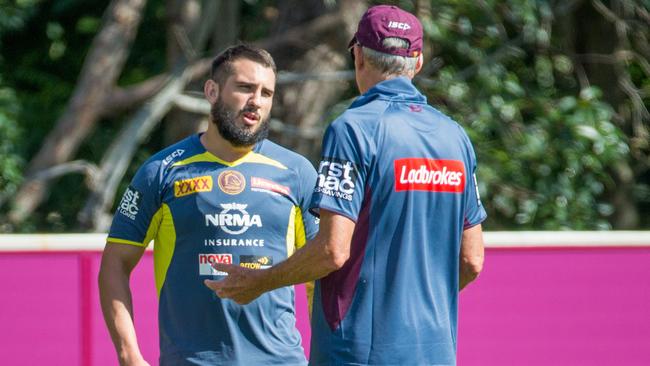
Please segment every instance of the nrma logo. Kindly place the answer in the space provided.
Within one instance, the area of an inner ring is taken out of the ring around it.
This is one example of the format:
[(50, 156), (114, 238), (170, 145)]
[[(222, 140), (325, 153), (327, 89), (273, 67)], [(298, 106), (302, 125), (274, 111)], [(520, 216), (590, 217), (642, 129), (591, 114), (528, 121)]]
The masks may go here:
[(232, 235), (238, 235), (243, 233), (253, 226), (262, 227), (262, 221), (260, 215), (257, 214), (251, 215), (246, 211), (247, 204), (228, 203), (230, 204), (220, 204), (223, 209), (220, 213), (210, 215), (210, 214), (205, 215), (205, 226), (218, 226), (225, 232)]

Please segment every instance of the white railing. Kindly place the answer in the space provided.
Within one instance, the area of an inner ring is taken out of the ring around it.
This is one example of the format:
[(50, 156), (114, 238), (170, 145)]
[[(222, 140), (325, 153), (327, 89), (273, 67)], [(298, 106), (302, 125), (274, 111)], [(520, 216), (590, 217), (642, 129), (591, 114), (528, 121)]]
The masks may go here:
[[(532, 231), (510, 232), (485, 232), (484, 236), (487, 248), (524, 248), (547, 247), (650, 247), (650, 231)], [(16, 251), (103, 251), (107, 234), (103, 233), (95, 234), (6, 234), (0, 235), (0, 252)]]

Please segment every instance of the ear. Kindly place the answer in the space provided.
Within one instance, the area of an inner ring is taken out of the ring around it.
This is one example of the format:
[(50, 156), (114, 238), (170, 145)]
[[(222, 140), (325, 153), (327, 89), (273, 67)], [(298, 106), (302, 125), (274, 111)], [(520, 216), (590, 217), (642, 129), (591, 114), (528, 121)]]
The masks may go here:
[(204, 92), (205, 98), (209, 101), (211, 105), (215, 103), (217, 101), (219, 94), (219, 84), (213, 80), (209, 79), (205, 82), (204, 87)]
[(415, 70), (414, 74), (416, 74), (422, 69), (423, 65), (423, 54), (421, 51), (416, 62)]
[(365, 60), (363, 59), (363, 55), (362, 46), (361, 46), (357, 44), (353, 47), (353, 51), (355, 56), (355, 67), (358, 69), (364, 66)]

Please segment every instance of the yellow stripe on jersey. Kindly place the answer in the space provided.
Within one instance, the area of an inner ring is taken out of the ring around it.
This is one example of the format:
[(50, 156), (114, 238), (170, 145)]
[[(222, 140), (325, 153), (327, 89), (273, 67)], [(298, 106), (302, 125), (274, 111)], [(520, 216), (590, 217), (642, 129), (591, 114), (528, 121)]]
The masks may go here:
[(294, 206), (290, 213), (288, 224), (286, 240), (287, 250), (287, 257), (291, 256), (296, 250), (302, 247), (306, 244), (306, 237), (304, 223), (302, 214), (301, 210), (299, 206)]
[(163, 207), (161, 206), (155, 213), (152, 217), (143, 242), (147, 244), (154, 240), (158, 232), (162, 218), (163, 214)]
[(279, 162), (263, 155), (253, 152), (252, 152), (244, 156), (241, 160), (246, 160), (243, 162), (252, 163), (256, 163), (270, 165), (276, 167), (280, 169), (286, 170), (287, 168), (286, 166)]
[(295, 226), (295, 230), (296, 244), (295, 242), (296, 249), (303, 247), (307, 241), (305, 232), (305, 228), (303, 219), (302, 212), (299, 206), (294, 206), (294, 211), (296, 211)]
[(295, 252), (296, 248), (295, 222), (296, 216), (296, 205), (294, 208), (290, 210), (290, 214), (288, 222), (287, 232), (286, 237), (286, 241), (287, 257), (291, 256)]
[(107, 237), (107, 242), (111, 243), (120, 244), (124, 244), (136, 246), (141, 247), (145, 247), (148, 245), (148, 241), (147, 243), (143, 243), (129, 240), (121, 239), (113, 237)]
[(233, 165), (243, 159), (239, 159), (234, 162), (230, 163), (225, 161), (206, 151), (206, 152), (192, 156), (192, 157), (182, 160), (181, 160), (171, 165), (173, 166), (171, 167), (187, 165), (192, 163), (201, 162), (213, 162), (228, 166), (233, 166)]
[(108, 242), (120, 244), (125, 244), (132, 245), (140, 247), (147, 247), (148, 245), (154, 237), (158, 229), (160, 223), (162, 211), (159, 208), (152, 217), (145, 237), (142, 242), (133, 241), (119, 238), (109, 237), (107, 239)]
[(169, 207), (164, 203), (159, 211), (162, 218), (158, 220), (159, 226), (156, 231), (148, 231), (147, 235), (151, 234), (155, 235), (154, 246), (154, 268), (157, 292), (159, 297), (165, 281), (167, 272), (174, 253), (176, 240), (176, 234), (172, 215)]
[(288, 168), (281, 163), (275, 160), (260, 154), (251, 151), (239, 159), (231, 162), (228, 162), (217, 157), (211, 153), (206, 151), (206, 152), (192, 156), (192, 157), (182, 160), (172, 164), (172, 167), (181, 166), (199, 162), (212, 162), (221, 164), (229, 167), (233, 167), (245, 163), (256, 163), (270, 165), (284, 170)]
[[(299, 249), (305, 245), (307, 241), (305, 231), (304, 221), (303, 219), (302, 212), (299, 206), (294, 206), (295, 218), (294, 230), (295, 234), (295, 248)], [(314, 289), (315, 283), (312, 281), (305, 283), (305, 287), (307, 299), (308, 307), (308, 311), (310, 322), (311, 320), (313, 303)]]

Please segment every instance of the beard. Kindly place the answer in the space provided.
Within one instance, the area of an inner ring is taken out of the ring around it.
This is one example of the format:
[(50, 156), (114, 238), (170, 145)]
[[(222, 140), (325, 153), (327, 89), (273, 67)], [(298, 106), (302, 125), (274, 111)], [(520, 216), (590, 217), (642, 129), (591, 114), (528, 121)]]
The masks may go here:
[(269, 117), (261, 121), (256, 132), (251, 127), (243, 126), (237, 126), (236, 119), (246, 113), (258, 113), (255, 109), (250, 107), (246, 107), (237, 113), (224, 104), (220, 96), (211, 108), (211, 120), (216, 126), (221, 136), (235, 147), (246, 147), (251, 146), (264, 139), (268, 136), (269, 130)]

